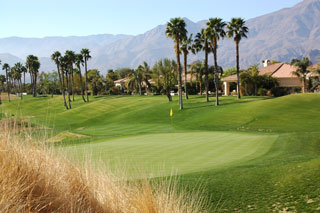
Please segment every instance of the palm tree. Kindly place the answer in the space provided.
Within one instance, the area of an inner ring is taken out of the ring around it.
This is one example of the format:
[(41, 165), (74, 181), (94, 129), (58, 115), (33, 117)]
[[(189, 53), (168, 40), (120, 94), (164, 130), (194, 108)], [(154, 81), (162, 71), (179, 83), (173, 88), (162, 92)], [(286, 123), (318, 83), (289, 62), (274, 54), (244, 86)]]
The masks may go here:
[(75, 57), (75, 63), (79, 72), (80, 78), (81, 94), (84, 102), (86, 102), (86, 100), (84, 96), (83, 84), (82, 81), (83, 83), (82, 79), (81, 66), (83, 66), (84, 63), (83, 56), (82, 54), (76, 54)]
[(31, 82), (33, 90), (33, 97), (36, 97), (37, 95), (37, 78), (40, 66), (40, 63), (38, 57), (33, 55), (28, 55), (26, 61), (26, 66), (29, 71), (31, 79)]
[(74, 101), (74, 80), (73, 69), (73, 65), (75, 61), (75, 55), (74, 51), (67, 50), (65, 53), (65, 56), (67, 61), (69, 73), (71, 80), (70, 78), (70, 83), (72, 95), (72, 101)]
[(10, 86), (8, 73), (10, 72), (10, 68), (9, 64), (5, 63), (4, 63), (2, 67), (3, 71), (4, 69), (6, 74), (7, 90), (8, 96), (8, 100), (10, 103)]
[[(62, 57), (61, 54), (58, 58), (58, 63), (60, 68), (59, 69), (61, 73), (61, 78), (62, 88), (62, 92), (64, 100), (64, 104), (67, 110), (69, 109), (69, 108), (66, 101), (65, 92), (66, 88), (65, 87), (65, 81), (64, 77), (66, 72), (66, 68), (67, 69), (64, 57)], [(68, 78), (68, 76), (66, 73), (66, 78)], [(70, 106), (70, 101), (69, 104)]]
[(185, 78), (184, 82), (185, 96), (187, 100), (188, 98), (187, 81), (187, 56), (189, 53), (189, 51), (193, 51), (193, 47), (192, 42), (193, 42), (192, 38), (193, 34), (190, 34), (190, 36), (182, 41), (181, 49), (183, 53), (184, 57), (184, 70)]
[(211, 51), (211, 49), (209, 47), (210, 43), (207, 36), (206, 31), (205, 29), (201, 29), (201, 33), (197, 33), (195, 41), (196, 47), (198, 49), (200, 49), (204, 51), (205, 53), (204, 63), (205, 81), (206, 97), (206, 101), (209, 102), (209, 83), (208, 74), (209, 76), (208, 69), (208, 55)]
[(177, 72), (176, 70), (177, 66), (175, 61), (166, 58), (156, 63), (153, 68), (153, 78), (158, 85), (157, 85), (167, 96), (170, 103), (172, 100), (171, 94), (171, 90), (173, 89), (177, 82)]
[(308, 69), (309, 66), (313, 64), (312, 63), (309, 59), (310, 58), (305, 57), (300, 60), (298, 59), (294, 59), (291, 61), (291, 65), (293, 65), (297, 67), (296, 71), (293, 72), (293, 74), (297, 76), (301, 80), (302, 84), (302, 93), (305, 93), (306, 91), (306, 83), (307, 77), (310, 72)]
[(150, 78), (151, 80), (151, 72), (150, 67), (147, 63), (147, 62), (144, 61), (143, 64), (138, 66), (138, 70), (140, 70), (142, 74), (142, 80), (145, 84), (146, 86), (146, 90), (149, 91), (151, 90), (151, 85), (149, 81)]
[(128, 88), (133, 89), (137, 89), (139, 90), (139, 94), (141, 97), (142, 93), (142, 88), (143, 76), (143, 72), (140, 66), (139, 67), (128, 75), (129, 79), (128, 84)]
[(218, 41), (226, 36), (226, 33), (224, 29), (226, 25), (227, 24), (221, 20), (223, 19), (219, 18), (210, 18), (208, 22), (207, 23), (206, 36), (211, 40), (210, 45), (213, 53), (214, 59), (215, 86), (216, 94), (216, 106), (220, 105), (219, 104), (219, 93), (218, 95), (219, 87), (219, 81), (218, 68), (217, 57)]
[(67, 102), (66, 104), (65, 94), (64, 79), (64, 75), (60, 68), (61, 68), (60, 59), (61, 61), (61, 53), (59, 51), (55, 51), (51, 56), (51, 60), (54, 61), (57, 67), (57, 69), (60, 85), (61, 90), (64, 100), (64, 107), (65, 105), (66, 109), (68, 109)]
[[(67, 83), (66, 87), (68, 92), (68, 99), (69, 107), (67, 108), (71, 109), (71, 100), (70, 96), (71, 92), (71, 82), (70, 75), (71, 71), (69, 70), (70, 68), (69, 63), (68, 59), (69, 60), (66, 55), (62, 57), (60, 57), (60, 63), (62, 75), (65, 75), (66, 81), (66, 85)], [(64, 82), (64, 79), (63, 80)]]
[(239, 58), (239, 45), (242, 38), (247, 38), (247, 34), (249, 30), (248, 27), (245, 26), (245, 20), (241, 18), (232, 18), (230, 22), (228, 23), (227, 30), (228, 28), (227, 34), (229, 38), (233, 38), (236, 45), (236, 58), (237, 78), (237, 83), (238, 99), (240, 99), (241, 98), (240, 93), (240, 84), (239, 75), (240, 71)]
[(173, 18), (167, 23), (166, 32), (166, 36), (172, 38), (175, 43), (175, 47), (174, 45), (177, 61), (178, 81), (179, 98), (180, 110), (184, 109), (183, 108), (182, 95), (182, 78), (181, 74), (180, 55), (180, 45), (184, 39), (185, 39), (187, 34), (186, 25), (185, 21), (181, 18)]
[(2, 104), (1, 95), (1, 94), (4, 89), (4, 82), (6, 82), (6, 76), (2, 75), (0, 75), (0, 82), (1, 86), (0, 93), (0, 104)]
[[(201, 34), (198, 33), (196, 36), (192, 46), (192, 50), (191, 48), (193, 54), (195, 55), (201, 51), (203, 47), (202, 42), (203, 44), (203, 41), (201, 37)], [(199, 84), (200, 94), (202, 97), (202, 81), (203, 69), (197, 69), (199, 75), (197, 75), (198, 77)], [(195, 69), (191, 67), (194, 65), (191, 65), (190, 68), (193, 69)], [(201, 65), (200, 61), (198, 64), (200, 64)]]
[(17, 82), (20, 92), (20, 97), (22, 101), (23, 98), (23, 94), (22, 96), (23, 90), (22, 92), (23, 87), (22, 86), (22, 82), (21, 77), (22, 79), (22, 73), (24, 73), (26, 69), (22, 64), (23, 63), (17, 62), (19, 63), (16, 63), (12, 69), (14, 77), (14, 78)]
[(87, 61), (91, 58), (89, 49), (84, 48), (84, 49), (81, 50), (81, 54), (83, 55), (85, 67), (85, 74), (86, 78), (85, 85), (86, 94), (87, 102), (89, 102), (88, 93), (88, 77), (87, 72), (88, 74), (87, 67)]
[(25, 91), (25, 86), (26, 84), (25, 83), (25, 78), (26, 80), (25, 75), (27, 73), (27, 69), (26, 66), (23, 66), (22, 68), (24, 81), (23, 86), (23, 91)]

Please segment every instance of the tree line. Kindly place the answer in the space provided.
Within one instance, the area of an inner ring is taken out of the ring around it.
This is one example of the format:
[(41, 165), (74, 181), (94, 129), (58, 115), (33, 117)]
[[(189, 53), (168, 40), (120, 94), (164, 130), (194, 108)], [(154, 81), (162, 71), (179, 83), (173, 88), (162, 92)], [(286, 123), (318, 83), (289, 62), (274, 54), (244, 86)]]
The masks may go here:
[[(207, 27), (203, 29), (198, 33), (196, 35), (194, 41), (191, 33), (188, 37), (188, 34), (185, 21), (181, 18), (173, 18), (167, 23), (166, 32), (167, 37), (172, 38), (175, 44), (174, 47), (176, 56), (178, 75), (179, 101), (180, 109), (183, 109), (182, 90), (182, 73), (180, 59), (180, 54), (184, 54), (184, 66), (185, 78), (187, 75), (187, 56), (191, 50), (194, 55), (201, 51), (205, 53), (204, 62), (205, 88), (206, 94), (206, 101), (209, 102), (209, 98), (208, 59), (209, 54), (212, 53), (214, 61), (214, 79), (216, 98), (216, 106), (219, 106), (219, 96), (218, 92), (219, 88), (219, 79), (221, 72), (219, 74), (219, 69), (217, 57), (218, 41), (226, 37), (233, 38), (236, 46), (236, 63), (238, 87), (238, 91), (240, 91), (240, 87), (239, 76), (240, 72), (239, 59), (239, 46), (240, 42), (243, 38), (247, 38), (248, 29), (245, 24), (245, 20), (241, 18), (232, 18), (230, 22), (226, 23), (220, 18), (210, 18), (206, 25)], [(188, 99), (188, 92), (187, 85), (184, 86), (186, 95), (186, 99)], [(240, 93), (238, 93), (238, 97), (240, 100)]]

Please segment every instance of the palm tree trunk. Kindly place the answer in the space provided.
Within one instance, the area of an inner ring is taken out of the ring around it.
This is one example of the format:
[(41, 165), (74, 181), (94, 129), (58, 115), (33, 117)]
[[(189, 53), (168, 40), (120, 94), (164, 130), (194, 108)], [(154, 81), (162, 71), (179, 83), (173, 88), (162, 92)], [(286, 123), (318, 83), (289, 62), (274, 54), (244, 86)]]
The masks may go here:
[(205, 66), (205, 81), (206, 97), (206, 101), (209, 102), (209, 95), (208, 91), (209, 89), (208, 74), (208, 53), (207, 49), (209, 47), (206, 45), (208, 45), (206, 42), (205, 47), (205, 62), (204, 60)]
[(69, 109), (71, 109), (71, 103), (70, 92), (71, 94), (70, 87), (70, 75), (68, 72), (66, 75), (67, 85), (68, 93), (68, 97)]
[(10, 88), (9, 90), (10, 86), (10, 85), (8, 77), (8, 72), (6, 68), (6, 76), (7, 86), (8, 100), (10, 103)]
[(188, 101), (188, 97), (187, 82), (187, 54), (184, 53), (184, 68), (185, 78), (184, 85), (185, 89), (184, 87), (185, 91), (185, 96)]
[(72, 95), (72, 100), (74, 103), (74, 77), (73, 66), (72, 63), (70, 67), (71, 71), (71, 73), (72, 83), (71, 81), (72, 85), (71, 83)]
[(25, 73), (27, 72), (24, 72), (24, 80), (23, 87), (23, 91), (25, 91)]
[(172, 102), (172, 97), (170, 93), (170, 91), (166, 91), (166, 94), (168, 98), (169, 102)]
[(139, 90), (139, 95), (142, 96), (142, 87), (140, 82), (138, 82)]
[(87, 68), (87, 58), (85, 58), (85, 71), (86, 79), (85, 83), (86, 95), (87, 102), (89, 102), (88, 91), (88, 83)]
[(83, 83), (81, 71), (81, 68), (79, 64), (78, 68), (80, 75), (80, 79), (81, 91), (81, 95), (83, 99), (84, 102), (86, 102), (86, 100), (84, 96)]
[(213, 41), (214, 49), (213, 47), (214, 63), (215, 78), (215, 82), (216, 98), (216, 106), (220, 105), (219, 104), (219, 84), (218, 71), (217, 54), (217, 41), (215, 40)]
[(199, 82), (200, 95), (202, 96), (202, 71), (200, 71), (199, 78), (200, 79)]
[(35, 75), (34, 88), (35, 88), (34, 91), (34, 97), (37, 97), (37, 72), (35, 72), (35, 73), (34, 77)]
[(240, 76), (239, 72), (240, 73), (239, 56), (239, 42), (236, 42), (236, 61), (237, 77), (237, 96), (239, 100), (241, 98), (240, 93), (240, 81), (239, 77), (240, 79), (239, 74)]
[(2, 103), (1, 96), (3, 85), (2, 86), (0, 90), (0, 106)]
[(61, 80), (62, 84), (62, 92), (64, 100), (64, 104), (67, 110), (69, 109), (67, 104), (66, 101), (65, 92), (64, 77), (64, 71), (62, 68), (62, 74), (61, 72), (62, 80), (61, 78), (62, 82)]
[(32, 73), (30, 71), (30, 78), (31, 82), (32, 92), (31, 94), (33, 95), (33, 79), (34, 81)]
[(20, 92), (21, 100), (23, 99), (23, 95), (22, 92), (23, 94), (23, 89), (22, 82), (21, 78), (19, 79), (20, 83)]
[(178, 82), (179, 99), (180, 109), (181, 110), (183, 109), (182, 92), (182, 77), (181, 73), (180, 58), (180, 52), (179, 43), (177, 39), (176, 44), (176, 54), (177, 60)]

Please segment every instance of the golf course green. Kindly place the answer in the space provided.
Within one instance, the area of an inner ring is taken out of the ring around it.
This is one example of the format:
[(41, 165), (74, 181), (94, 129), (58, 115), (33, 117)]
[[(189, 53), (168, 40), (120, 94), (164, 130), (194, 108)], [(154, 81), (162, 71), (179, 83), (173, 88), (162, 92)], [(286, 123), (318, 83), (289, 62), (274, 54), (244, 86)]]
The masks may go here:
[[(185, 109), (180, 112), (176, 96), (170, 104), (164, 96), (101, 96), (91, 97), (90, 103), (85, 103), (78, 96), (72, 106), (72, 110), (65, 110), (61, 96), (48, 97), (42, 96), (35, 98), (27, 96), (22, 100), (6, 101), (0, 107), (0, 117), (28, 121), (35, 126), (40, 126), (44, 128), (34, 128), (33, 132), (36, 137), (44, 137), (47, 142), (55, 145), (56, 149), (63, 152), (74, 161), (83, 161), (89, 156), (93, 163), (102, 163), (111, 170), (121, 167), (125, 168), (129, 176), (138, 177), (141, 171), (152, 177), (166, 176), (173, 174), (180, 175), (179, 184), (189, 188), (202, 183), (214, 211), (264, 212), (281, 211), (315, 212), (320, 210), (320, 94), (296, 94), (278, 98), (260, 97), (242, 97), (241, 101), (233, 97), (221, 97), (221, 106), (215, 107), (213, 101), (207, 104), (204, 97), (192, 96), (184, 102)], [(174, 114), (172, 119), (169, 114), (172, 107)]]

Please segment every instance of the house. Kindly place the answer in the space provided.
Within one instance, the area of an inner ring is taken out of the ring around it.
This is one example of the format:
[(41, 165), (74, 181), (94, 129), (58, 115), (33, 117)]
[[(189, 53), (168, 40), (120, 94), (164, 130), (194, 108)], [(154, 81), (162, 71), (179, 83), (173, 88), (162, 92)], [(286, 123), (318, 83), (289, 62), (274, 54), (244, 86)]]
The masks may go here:
[[(265, 60), (267, 61), (263, 61), (263, 67), (259, 68), (259, 75), (267, 75), (272, 76), (272, 77), (277, 79), (279, 84), (279, 87), (289, 87), (293, 88), (302, 86), (302, 84), (300, 80), (297, 76), (293, 74), (296, 69), (296, 67), (285, 63), (279, 63), (271, 64), (269, 60)], [(237, 75), (233, 75), (220, 79), (223, 81), (223, 85), (224, 95), (229, 96), (230, 94), (230, 83), (235, 82), (233, 83), (237, 83)]]
[[(309, 79), (312, 79), (318, 82), (320, 82), (320, 74), (319, 69), (320, 71), (320, 66), (317, 64), (316, 64), (309, 66), (308, 69), (310, 72), (309, 77), (308, 75)], [(312, 85), (312, 89), (311, 90), (315, 92), (320, 92), (320, 84), (318, 85)]]
[(129, 79), (127, 78), (124, 78), (114, 81), (115, 86), (120, 88), (121, 89), (125, 89), (125, 85), (127, 81), (128, 83)]

